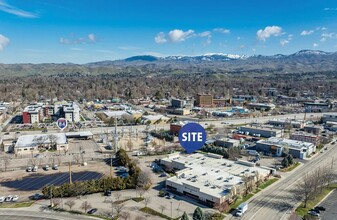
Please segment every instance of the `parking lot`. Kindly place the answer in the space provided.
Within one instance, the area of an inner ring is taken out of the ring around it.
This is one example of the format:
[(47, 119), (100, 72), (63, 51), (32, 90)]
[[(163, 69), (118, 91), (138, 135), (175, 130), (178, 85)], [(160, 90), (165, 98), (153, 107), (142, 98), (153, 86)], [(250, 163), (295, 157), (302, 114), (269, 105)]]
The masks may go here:
[(337, 213), (337, 208), (336, 210), (337, 204), (337, 190), (334, 190), (328, 197), (319, 204), (319, 206), (322, 206), (326, 208), (326, 211), (321, 211), (320, 214), (322, 220), (329, 220), (336, 219)]
[[(0, 184), (5, 187), (12, 188), (16, 190), (25, 191), (39, 190), (45, 186), (52, 185), (60, 185), (64, 183), (69, 182), (69, 173), (63, 172), (65, 173), (57, 173), (44, 175), (42, 174), (33, 174), (25, 178), (15, 180), (5, 181), (1, 182)], [(101, 178), (104, 174), (96, 172), (91, 172), (81, 171), (83, 172), (78, 172), (72, 173), (72, 181), (88, 180)]]

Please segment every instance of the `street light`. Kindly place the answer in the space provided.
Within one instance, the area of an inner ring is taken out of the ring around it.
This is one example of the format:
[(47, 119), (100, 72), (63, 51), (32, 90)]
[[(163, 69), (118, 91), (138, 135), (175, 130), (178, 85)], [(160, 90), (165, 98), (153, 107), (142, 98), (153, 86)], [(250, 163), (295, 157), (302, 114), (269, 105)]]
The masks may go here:
[(171, 204), (171, 219), (172, 217), (172, 201), (170, 202)]

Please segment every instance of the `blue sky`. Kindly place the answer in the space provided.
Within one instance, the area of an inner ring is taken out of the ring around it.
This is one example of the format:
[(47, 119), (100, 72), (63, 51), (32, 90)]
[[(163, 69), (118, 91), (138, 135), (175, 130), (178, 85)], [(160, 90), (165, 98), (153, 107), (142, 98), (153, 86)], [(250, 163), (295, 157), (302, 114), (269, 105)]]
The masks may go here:
[(122, 59), (133, 55), (147, 54), (159, 56), (180, 55), (198, 55), (208, 53), (224, 53), (246, 55), (260, 54), (265, 55), (280, 54), (290, 54), (302, 49), (314, 49), (326, 51), (337, 51), (337, 1), (327, 0), (296, 0), (284, 0), (280, 1), (272, 0), (214, 0), (205, 1), (179, 0), (94, 0), (0, 0), (0, 63), (58, 63), (63, 62), (84, 63), (105, 60)]

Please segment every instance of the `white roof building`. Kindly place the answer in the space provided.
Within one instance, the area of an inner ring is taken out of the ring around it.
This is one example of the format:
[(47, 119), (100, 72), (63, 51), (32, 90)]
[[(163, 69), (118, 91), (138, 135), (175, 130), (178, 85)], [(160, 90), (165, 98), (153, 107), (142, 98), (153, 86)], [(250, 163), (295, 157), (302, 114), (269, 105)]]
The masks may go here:
[(262, 177), (269, 175), (272, 171), (272, 169), (261, 167), (255, 167), (254, 163), (242, 161), (233, 161), (221, 158), (221, 156), (212, 154), (202, 154), (198, 153), (184, 156), (182, 155), (176, 155), (161, 160), (161, 163), (166, 166), (181, 170), (175, 173), (177, 175), (166, 180), (166, 184), (167, 188), (203, 201), (211, 205), (213, 205), (224, 202), (227, 198), (231, 191), (236, 194), (243, 185), (242, 177), (246, 175), (254, 176), (258, 173)]

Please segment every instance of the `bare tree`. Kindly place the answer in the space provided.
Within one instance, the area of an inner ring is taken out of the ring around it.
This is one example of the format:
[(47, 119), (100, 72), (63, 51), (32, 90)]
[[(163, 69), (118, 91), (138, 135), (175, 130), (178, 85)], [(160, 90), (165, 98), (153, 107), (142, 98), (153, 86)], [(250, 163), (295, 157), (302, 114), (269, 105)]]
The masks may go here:
[(307, 206), (308, 201), (312, 199), (316, 190), (315, 189), (315, 183), (314, 176), (309, 174), (306, 174), (301, 181), (297, 186), (296, 195), (294, 195), (300, 199), (303, 199), (304, 203), (304, 208), (308, 207)]
[(57, 165), (60, 166), (62, 162), (62, 159), (59, 155), (57, 158)]
[(74, 161), (79, 165), (80, 165), (80, 162), (81, 158), (79, 154), (74, 154), (73, 157)]
[(117, 216), (121, 216), (120, 215), (124, 209), (125, 208), (125, 204), (121, 203), (122, 204), (116, 204), (114, 208), (116, 212)]
[(54, 205), (54, 206), (59, 207), (61, 203), (61, 199), (57, 198), (54, 198), (52, 202)]
[(147, 206), (151, 201), (152, 200), (150, 196), (144, 198), (144, 204), (146, 208)]
[(216, 204), (214, 208), (218, 210), (220, 213), (227, 212), (230, 208), (229, 203), (227, 201), (220, 203)]
[(38, 160), (36, 158), (32, 158), (29, 160), (29, 164), (33, 165), (31, 166), (36, 166), (38, 164)]
[(148, 190), (151, 186), (152, 185), (151, 174), (148, 172), (141, 171), (139, 175), (138, 174), (137, 183), (137, 187), (143, 188), (144, 190)]
[(118, 201), (119, 201), (121, 197), (121, 192), (120, 191), (116, 191), (114, 195), (114, 196), (117, 202)]
[(57, 136), (53, 134), (49, 134), (51, 135), (48, 135), (48, 137), (51, 149), (56, 150), (57, 148)]
[(145, 217), (143, 216), (136, 216), (135, 220), (145, 220)]
[(70, 211), (75, 204), (76, 204), (74, 200), (72, 199), (68, 200), (64, 203), (64, 204), (69, 207)]
[(44, 148), (45, 141), (45, 137), (43, 136), (37, 136), (39, 137), (35, 137), (33, 141), (37, 146), (39, 149), (42, 148)]
[(56, 159), (55, 156), (50, 156), (48, 159), (48, 163), (50, 163), (53, 167), (56, 163)]
[(133, 143), (131, 139), (129, 139), (126, 144), (127, 149), (130, 151), (134, 150), (133, 149)]
[(6, 156), (3, 158), (4, 170), (6, 172), (9, 165), (11, 161), (9, 157), (7, 156)]
[(91, 204), (87, 201), (84, 201), (81, 205), (81, 210), (82, 208), (85, 212), (86, 214), (87, 212), (87, 210), (92, 208)]
[(161, 211), (161, 213), (162, 215), (165, 209), (166, 211), (166, 206), (162, 205), (159, 206), (161, 207), (159, 207)]
[(128, 220), (130, 218), (131, 214), (128, 212), (124, 212), (126, 211), (122, 212), (121, 211), (120, 217), (125, 220)]
[(44, 164), (44, 159), (43, 158), (39, 158), (38, 162), (40, 167), (41, 166)]

